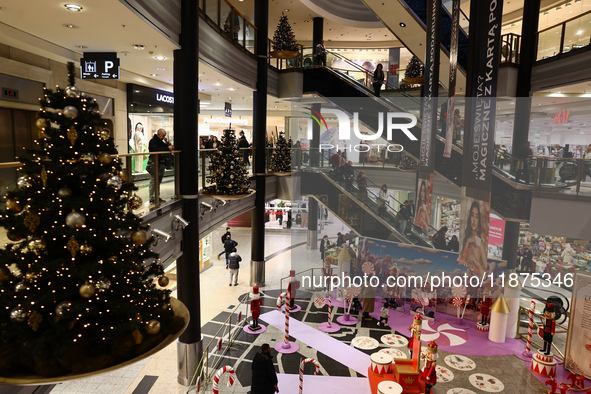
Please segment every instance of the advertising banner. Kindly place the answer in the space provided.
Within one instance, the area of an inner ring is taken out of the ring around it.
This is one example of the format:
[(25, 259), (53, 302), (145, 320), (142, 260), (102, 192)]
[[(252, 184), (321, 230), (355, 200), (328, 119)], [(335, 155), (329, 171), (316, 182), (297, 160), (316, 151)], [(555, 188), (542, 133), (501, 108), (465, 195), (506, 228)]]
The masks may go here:
[(457, 67), (458, 63), (459, 29), (460, 5), (460, 0), (453, 0), (452, 19), (450, 49), (450, 75), (448, 91), (447, 115), (445, 125), (445, 134), (446, 142), (443, 156), (447, 158), (451, 158), (451, 152), (454, 139), (459, 139), (460, 136), (457, 131), (454, 136), (454, 125), (459, 132), (459, 125), (455, 125), (455, 107), (456, 85)]
[(574, 280), (574, 285), (572, 289), (572, 305), (570, 311), (567, 339), (565, 351), (564, 365), (566, 369), (576, 374), (583, 374), (586, 378), (591, 379), (591, 353), (589, 350), (591, 347), (591, 319), (588, 318), (591, 316), (591, 274), (578, 271), (575, 275)]
[(430, 216), (432, 203), (433, 185), (434, 174), (430, 174), (429, 179), (419, 179), (418, 190), (416, 194), (416, 215), (414, 220), (414, 224), (419, 227), (425, 232), (429, 230)]

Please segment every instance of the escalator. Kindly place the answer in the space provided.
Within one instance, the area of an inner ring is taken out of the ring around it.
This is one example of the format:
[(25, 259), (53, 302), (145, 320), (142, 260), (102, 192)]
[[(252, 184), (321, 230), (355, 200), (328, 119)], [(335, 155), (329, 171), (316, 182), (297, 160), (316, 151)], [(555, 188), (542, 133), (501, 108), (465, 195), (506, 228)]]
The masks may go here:
[[(379, 130), (378, 118), (374, 115), (378, 112), (410, 112), (416, 114), (420, 107), (418, 99), (406, 96), (401, 91), (397, 96), (383, 97), (377, 98), (369, 88), (355, 78), (351, 78), (341, 72), (333, 70), (327, 67), (315, 66), (303, 68), (303, 93), (308, 94), (316, 94), (329, 100), (332, 105), (342, 110), (352, 117), (353, 113), (359, 111), (359, 101), (354, 98), (373, 98), (363, 103), (371, 102), (371, 111), (368, 107), (359, 113), (359, 122), (372, 130)], [(493, 175), (491, 201), (491, 208), (500, 216), (507, 220), (516, 220), (525, 221), (529, 220), (530, 207), (533, 186), (519, 184), (503, 170), (493, 167)], [(460, 188), (462, 180), (462, 162), (463, 158), (461, 145), (454, 145), (450, 158), (443, 158), (445, 143), (443, 138), (437, 137), (435, 143), (435, 163), (436, 173), (444, 177)], [(419, 155), (420, 145), (418, 141), (405, 140), (404, 147), (405, 153), (417, 159)], [(412, 134), (420, 141), (421, 127), (420, 120), (416, 127), (411, 129)], [(389, 141), (396, 144), (401, 141)]]

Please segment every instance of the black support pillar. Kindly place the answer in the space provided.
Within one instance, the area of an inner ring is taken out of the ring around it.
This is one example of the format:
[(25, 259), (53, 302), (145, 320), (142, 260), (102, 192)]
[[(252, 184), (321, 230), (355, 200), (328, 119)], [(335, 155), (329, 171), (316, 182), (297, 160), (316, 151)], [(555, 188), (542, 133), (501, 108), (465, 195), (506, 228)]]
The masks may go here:
[(256, 45), (257, 65), (257, 88), (253, 95), (253, 146), (255, 150), (254, 159), (254, 173), (256, 184), (256, 203), (252, 213), (252, 242), (250, 272), (250, 286), (265, 286), (265, 202), (266, 180), (266, 146), (267, 88), (267, 49), (268, 27), (268, 14), (269, 4), (268, 0), (255, 0), (255, 25), (257, 29)]
[(318, 215), (319, 205), (316, 199), (310, 197), (308, 205), (308, 221), (307, 244), (307, 249), (314, 250), (318, 249)]
[[(536, 35), (538, 28), (541, 0), (529, 0), (524, 3), (520, 50), (516, 94), (515, 117), (512, 144), (512, 150), (513, 156), (520, 149), (521, 149), (528, 140), (532, 101), (530, 94), (531, 84), (532, 69), (536, 56), (537, 47), (536, 42), (537, 38)], [(520, 228), (519, 222), (506, 221), (502, 258), (507, 261), (507, 268), (512, 269), (516, 268), (518, 240)]]
[(316, 17), (314, 18), (313, 19), (313, 47), (316, 48), (316, 47), (323, 39), (323, 31), (324, 19), (321, 17)]
[(199, 241), (198, 176), (198, 109), (199, 25), (198, 4), (197, 0), (181, 0), (181, 21), (180, 50), (174, 50), (174, 93), (175, 97), (174, 112), (174, 128), (176, 145), (182, 151), (180, 155), (180, 192), (182, 200), (183, 218), (190, 223), (183, 230), (182, 255), (177, 261), (178, 297), (186, 306), (190, 314), (190, 322), (187, 328), (177, 341), (178, 377), (179, 383), (188, 386), (197, 370), (198, 364), (203, 353), (200, 312), (200, 289), (199, 266)]
[[(310, 158), (310, 163), (311, 167), (319, 167), (319, 161), (321, 153), (322, 153), (319, 148), (320, 146), (320, 130), (321, 132), (320, 125), (316, 122), (312, 122), (312, 138), (310, 141), (310, 148), (309, 152)], [(321, 108), (321, 104), (317, 103), (311, 105), (312, 110), (320, 114)]]

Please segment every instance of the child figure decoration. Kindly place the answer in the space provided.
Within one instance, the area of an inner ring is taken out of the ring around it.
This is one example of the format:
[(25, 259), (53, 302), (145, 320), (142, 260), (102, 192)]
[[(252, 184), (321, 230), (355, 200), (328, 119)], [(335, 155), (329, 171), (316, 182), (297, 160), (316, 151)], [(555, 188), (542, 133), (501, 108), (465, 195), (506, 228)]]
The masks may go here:
[(389, 313), (388, 308), (389, 304), (387, 303), (388, 302), (384, 303), (382, 309), (381, 307), (381, 312), (379, 322), (378, 320), (377, 324), (379, 327), (381, 322), (382, 323), (386, 326), (388, 325)]
[(544, 347), (542, 353), (548, 356), (551, 354), (551, 346), (553, 341), (553, 337), (555, 333), (555, 308), (553, 303), (548, 302), (544, 310), (543, 333)]
[[(414, 342), (417, 341), (420, 336), (421, 331), (422, 327), (422, 319), (421, 315), (418, 314), (414, 316), (413, 324), (409, 327), (410, 333), (411, 334), (409, 340), (408, 345), (407, 345), (410, 351), (410, 358), (413, 359), (413, 350)], [(419, 345), (419, 350), (420, 348), (420, 343)]]
[(438, 345), (433, 341), (430, 341), (427, 347), (427, 354), (420, 356), (425, 358), (425, 364), (422, 372), (420, 378), (425, 384), (425, 394), (431, 394), (431, 388), (435, 386), (437, 379), (436, 366), (437, 356), (438, 358), (437, 349)]
[(250, 305), (253, 322), (249, 327), (253, 331), (261, 329), (259, 325), (258, 321), (260, 314), (260, 308), (262, 305), (262, 301), (261, 297), (259, 293), (259, 287), (254, 285), (252, 297)]
[(480, 308), (481, 316), (481, 320), (478, 324), (479, 328), (484, 328), (488, 326), (488, 321), (490, 313), (491, 299), (491, 290), (489, 285), (485, 285), (481, 301)]

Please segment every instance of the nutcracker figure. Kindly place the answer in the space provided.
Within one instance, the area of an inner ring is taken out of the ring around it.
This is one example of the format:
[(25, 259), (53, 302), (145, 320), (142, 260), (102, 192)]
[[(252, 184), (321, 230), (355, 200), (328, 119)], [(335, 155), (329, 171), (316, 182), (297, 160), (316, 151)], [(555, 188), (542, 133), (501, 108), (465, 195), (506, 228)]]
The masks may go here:
[(287, 288), (287, 292), (289, 292), (290, 299), (290, 303), (288, 307), (290, 310), (295, 308), (295, 304), (296, 290), (299, 288), (300, 282), (295, 280), (295, 270), (290, 270), (290, 280)]
[(436, 363), (438, 355), (437, 350), (438, 345), (434, 341), (430, 341), (427, 347), (427, 354), (420, 356), (425, 358), (425, 364), (422, 372), (420, 378), (425, 384), (425, 394), (431, 394), (431, 388), (435, 385), (437, 380)]
[(261, 297), (259, 293), (259, 286), (253, 287), (253, 292), (250, 304), (252, 318), (253, 320), (252, 324), (249, 327), (253, 332), (262, 328), (259, 325), (258, 321), (260, 314), (260, 308), (262, 305), (262, 301)]
[(489, 285), (485, 286), (481, 301), (480, 308), (481, 316), (482, 314), (480, 325), (485, 327), (488, 323), (488, 319), (490, 314), (491, 298), (491, 290)]
[(545, 309), (544, 307), (543, 332), (544, 348), (542, 353), (546, 355), (550, 355), (551, 351), (551, 346), (553, 341), (553, 337), (555, 333), (555, 307), (553, 303), (547, 302)]
[[(413, 359), (413, 348), (415, 341), (420, 341), (420, 337), (422, 326), (422, 316), (418, 314), (414, 316), (413, 324), (409, 328), (410, 332), (410, 336), (409, 341), (407, 345), (410, 351), (410, 358)], [(419, 346), (420, 349), (420, 343)]]

